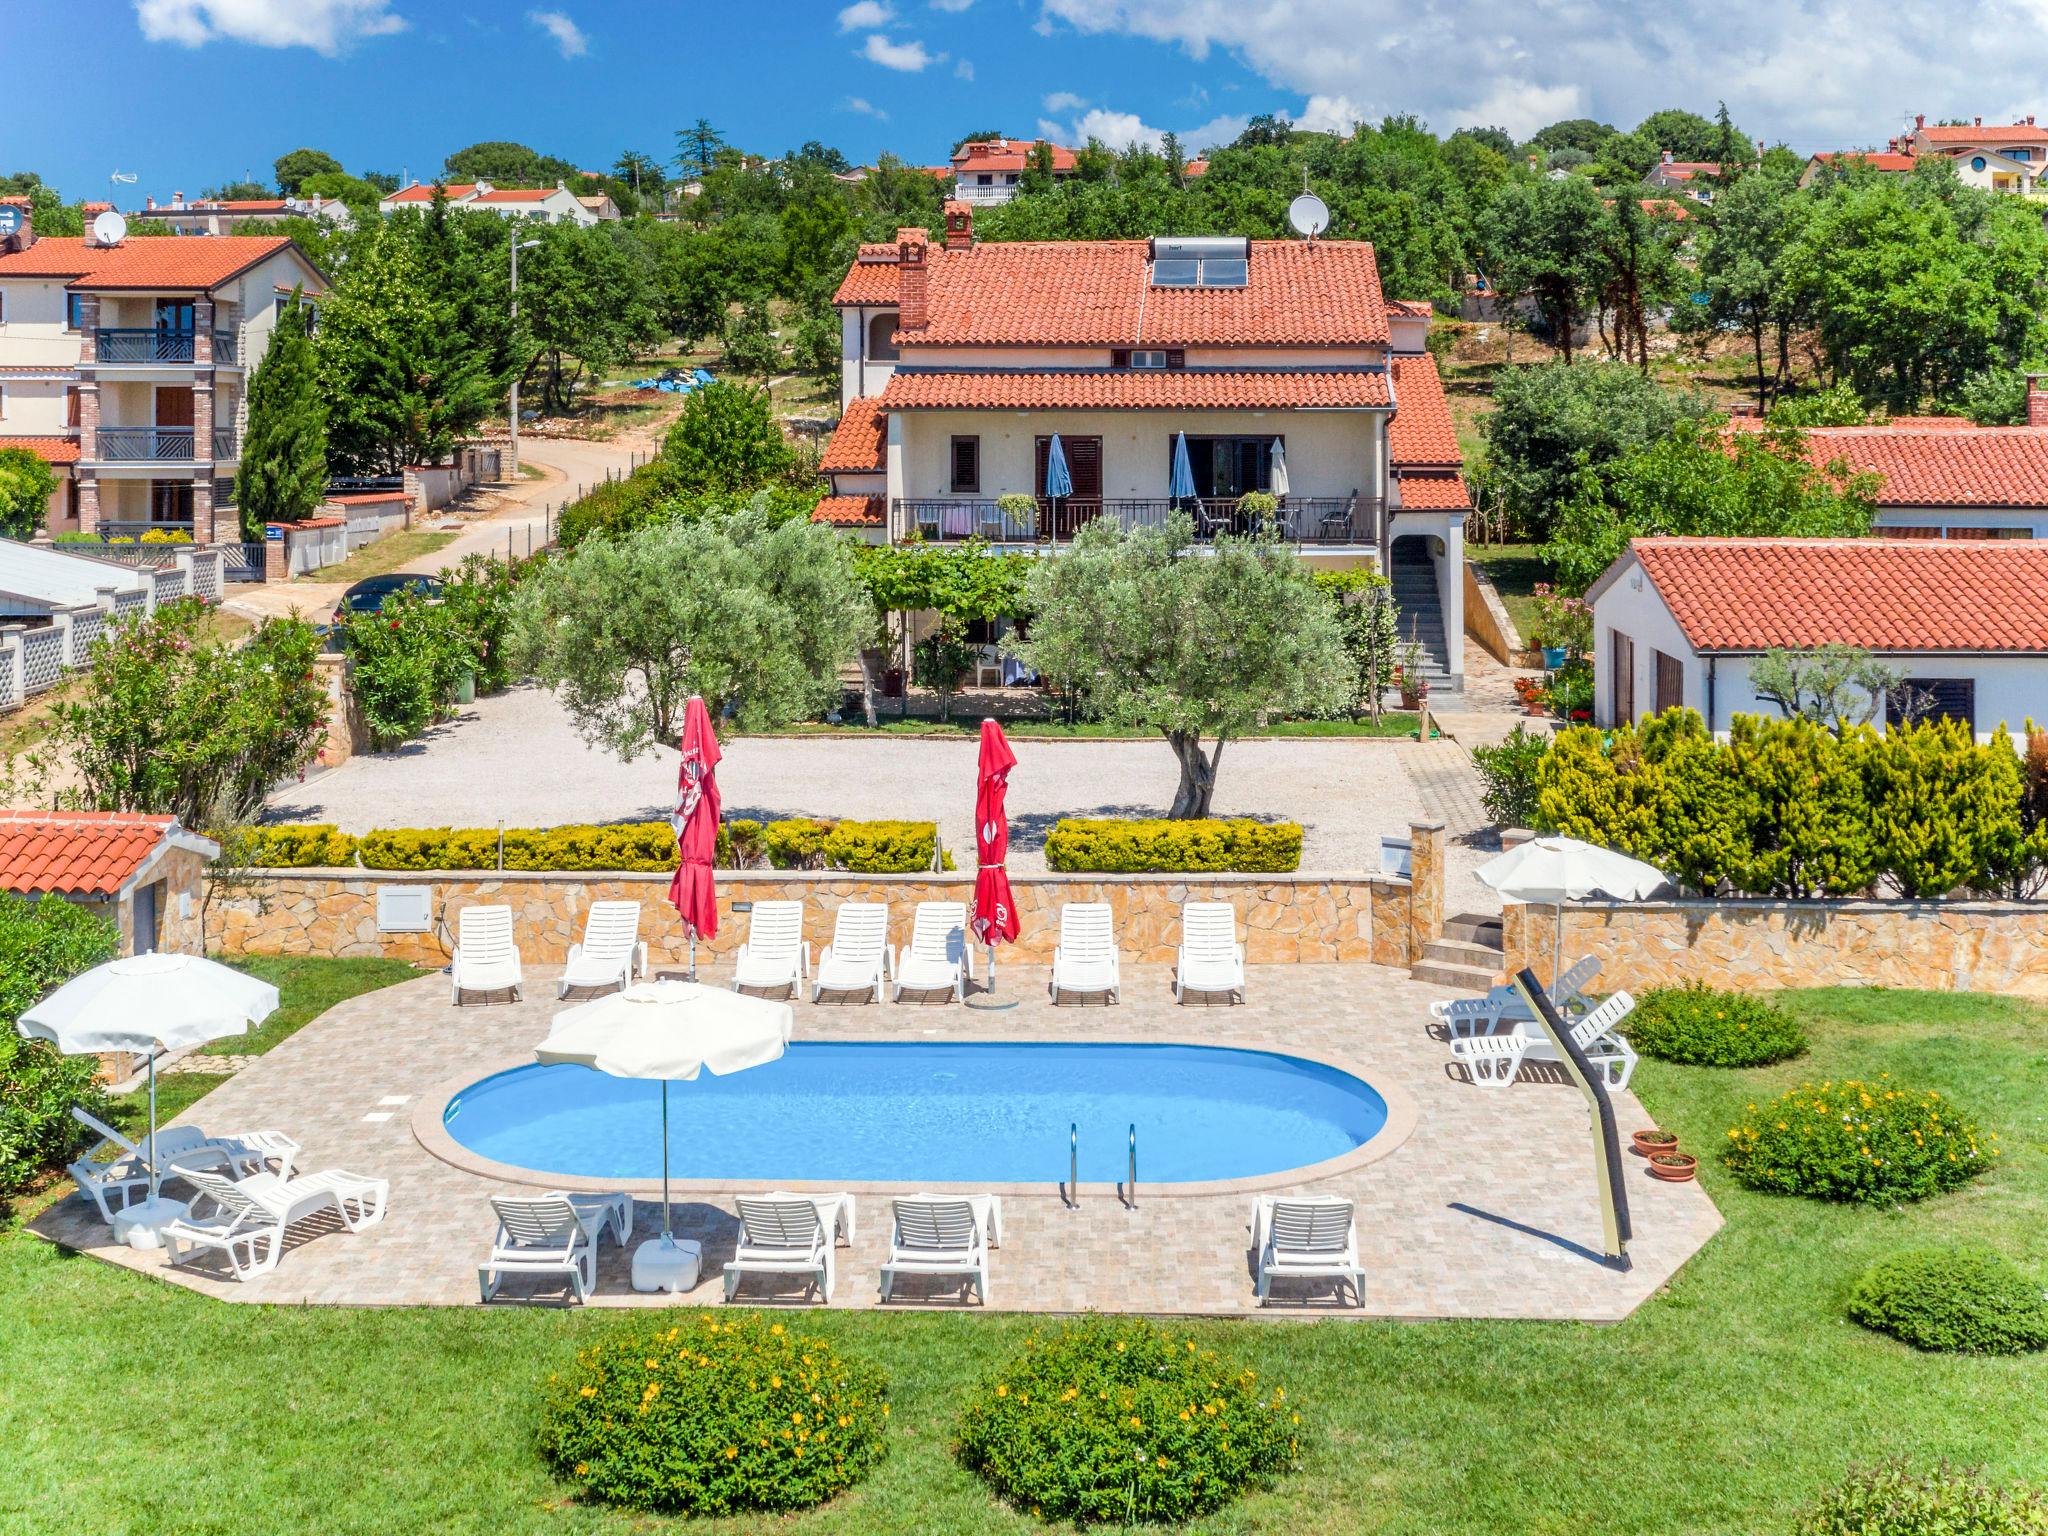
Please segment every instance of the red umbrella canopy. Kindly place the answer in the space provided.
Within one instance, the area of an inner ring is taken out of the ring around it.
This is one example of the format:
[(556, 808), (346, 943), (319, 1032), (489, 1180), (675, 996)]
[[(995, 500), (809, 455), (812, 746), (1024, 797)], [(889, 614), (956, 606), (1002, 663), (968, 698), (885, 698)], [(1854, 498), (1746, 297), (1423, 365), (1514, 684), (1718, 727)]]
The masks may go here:
[(696, 935), (710, 939), (717, 933), (718, 913), (713, 871), (721, 812), (715, 769), (722, 755), (702, 698), (694, 695), (688, 700), (682, 737), (678, 805), (671, 819), (678, 837), (680, 862), (669, 892), (671, 902)]
[(986, 718), (981, 727), (976, 814), (977, 875), (972, 930), (978, 942), (989, 945), (1014, 941), (1018, 933), (1018, 923), (1005, 866), (1008, 842), (1006, 799), (1008, 777), (1017, 760), (998, 723)]

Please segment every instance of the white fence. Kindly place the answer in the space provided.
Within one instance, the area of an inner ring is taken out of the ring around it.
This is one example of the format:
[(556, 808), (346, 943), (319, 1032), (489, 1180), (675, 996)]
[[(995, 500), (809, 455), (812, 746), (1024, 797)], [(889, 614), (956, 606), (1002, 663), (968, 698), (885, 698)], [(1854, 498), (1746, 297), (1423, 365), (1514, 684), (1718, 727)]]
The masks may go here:
[(65, 671), (84, 666), (92, 644), (110, 622), (122, 617), (151, 614), (160, 605), (193, 595), (217, 600), (223, 586), (221, 551), (203, 547), (178, 553), (175, 565), (147, 571), (148, 583), (142, 590), (123, 593), (111, 585), (99, 589), (94, 603), (51, 608), (48, 623), (32, 627), (16, 624), (0, 626), (0, 712), (18, 709), (32, 697), (58, 684)]

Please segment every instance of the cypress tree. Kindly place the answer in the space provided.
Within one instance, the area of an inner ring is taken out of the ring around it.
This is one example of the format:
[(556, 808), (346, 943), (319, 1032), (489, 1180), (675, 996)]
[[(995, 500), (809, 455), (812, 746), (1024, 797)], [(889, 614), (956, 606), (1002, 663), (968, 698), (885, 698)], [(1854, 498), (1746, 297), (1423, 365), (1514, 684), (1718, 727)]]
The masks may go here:
[(263, 360), (249, 387), (248, 420), (235, 486), (244, 539), (261, 539), (265, 523), (290, 523), (303, 519), (322, 501), (327, 479), (327, 417), (318, 386), (315, 356), (309, 333), (310, 312), (296, 291), (273, 329)]

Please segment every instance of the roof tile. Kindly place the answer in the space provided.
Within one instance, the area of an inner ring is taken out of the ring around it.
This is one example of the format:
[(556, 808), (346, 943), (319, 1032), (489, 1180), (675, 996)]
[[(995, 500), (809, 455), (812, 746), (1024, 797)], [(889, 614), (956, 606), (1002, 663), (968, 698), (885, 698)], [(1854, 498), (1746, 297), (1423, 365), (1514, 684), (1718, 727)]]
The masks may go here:
[(1461, 466), (1462, 456), (1435, 358), (1427, 354), (1395, 357), (1392, 362), (1396, 410), (1389, 431), (1391, 458), (1396, 465)]
[(820, 469), (826, 473), (852, 473), (883, 470), (886, 466), (885, 455), (887, 419), (877, 398), (857, 398), (849, 402), (822, 455)]
[(996, 373), (920, 371), (898, 368), (877, 401), (883, 411), (922, 409), (1222, 409), (1363, 408), (1388, 406), (1388, 374), (1378, 369), (1329, 369), (1316, 371), (1175, 369), (1149, 370), (1041, 370)]
[(69, 277), (76, 288), (211, 289), (293, 243), (282, 236), (209, 236), (168, 236), (133, 239), (111, 247), (89, 246), (82, 238), (62, 237), (39, 239), (26, 250), (0, 255), (0, 277)]
[(1907, 425), (1807, 429), (1803, 436), (1806, 455), (1817, 468), (1826, 468), (1839, 461), (1855, 473), (1875, 472), (1883, 477), (1875, 498), (1879, 507), (1922, 506), (2048, 507), (2048, 429), (2024, 427), (1984, 428), (1961, 422), (1934, 425), (1917, 422)]
[(74, 438), (54, 436), (0, 436), (0, 449), (26, 449), (52, 465), (64, 465), (77, 463), (81, 457), (80, 442)]
[(844, 527), (884, 526), (886, 522), (885, 502), (882, 496), (841, 495), (824, 497), (812, 512), (812, 521)]
[(0, 810), (0, 888), (18, 892), (111, 895), (148, 860), (166, 833), (178, 827), (176, 817), (125, 813)]

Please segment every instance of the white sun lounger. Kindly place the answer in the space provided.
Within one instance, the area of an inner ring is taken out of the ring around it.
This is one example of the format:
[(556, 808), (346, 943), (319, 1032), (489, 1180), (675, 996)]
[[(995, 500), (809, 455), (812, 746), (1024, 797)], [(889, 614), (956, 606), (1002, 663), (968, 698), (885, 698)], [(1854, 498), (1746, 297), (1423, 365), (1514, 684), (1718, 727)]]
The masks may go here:
[[(1444, 1024), (1452, 1039), (1491, 1034), (1519, 1023), (1535, 1023), (1533, 1014), (1512, 983), (1491, 988), (1485, 997), (1435, 1001), (1430, 1004), (1431, 1015)], [(1549, 993), (1561, 1016), (1568, 1018), (1589, 1005), (1585, 993), (1600, 972), (1600, 960), (1587, 956), (1565, 970)]]
[(724, 1267), (724, 1295), (729, 1303), (746, 1275), (807, 1275), (823, 1300), (830, 1302), (836, 1278), (835, 1237), (843, 1235), (850, 1244), (853, 1238), (854, 1202), (851, 1194), (808, 1195), (773, 1193), (763, 1196), (741, 1196), (737, 1201), (742, 1227), (734, 1260)]
[[(66, 1169), (81, 1191), (94, 1201), (104, 1219), (111, 1223), (115, 1214), (148, 1188), (152, 1160), (161, 1157), (160, 1182), (183, 1177), (187, 1168), (206, 1170), (226, 1168), (239, 1177), (262, 1171), (274, 1160), (279, 1177), (289, 1178), (292, 1164), (301, 1149), (298, 1142), (278, 1131), (243, 1132), (231, 1136), (209, 1137), (196, 1127), (173, 1126), (160, 1129), (153, 1142), (146, 1136), (139, 1145), (80, 1107), (73, 1106), (71, 1116), (101, 1138), (98, 1144)], [(97, 1160), (110, 1149), (115, 1155), (107, 1162)]]
[(1104, 995), (1110, 1002), (1120, 1001), (1120, 969), (1111, 908), (1107, 903), (1065, 903), (1061, 909), (1060, 934), (1048, 983), (1052, 1000), (1056, 1005), (1062, 993)]
[(1354, 1305), (1362, 1305), (1363, 1270), (1359, 1264), (1354, 1206), (1350, 1200), (1326, 1196), (1295, 1198), (1262, 1197), (1254, 1202), (1251, 1224), (1256, 1296), (1262, 1307), (1268, 1300), (1273, 1279), (1336, 1279), (1340, 1303), (1344, 1284), (1351, 1286)]
[(642, 905), (633, 901), (598, 901), (589, 907), (582, 943), (571, 946), (565, 970), (558, 983), (558, 998), (564, 998), (572, 988), (626, 987), (647, 971), (648, 946), (638, 936)]
[(596, 1288), (596, 1250), (608, 1227), (621, 1246), (627, 1241), (632, 1225), (632, 1201), (629, 1195), (586, 1195), (552, 1192), (537, 1196), (491, 1196), (491, 1204), (499, 1222), (489, 1258), (477, 1269), (482, 1302), (491, 1302), (506, 1276), (514, 1274), (562, 1274), (568, 1277), (574, 1298), (580, 1303)]
[(513, 912), (508, 904), (464, 907), (458, 917), (458, 943), (451, 957), (451, 1001), (459, 1007), (464, 991), (485, 992), (509, 991), (516, 1000), (522, 996), (523, 981), (520, 957), (514, 941)]
[(880, 1300), (889, 1302), (896, 1280), (907, 1275), (965, 1277), (984, 1307), (990, 1299), (989, 1248), (1001, 1245), (1001, 1208), (998, 1196), (942, 1196), (923, 1194), (895, 1199), (889, 1260), (879, 1270)]
[(884, 903), (848, 902), (841, 905), (835, 915), (833, 939), (820, 956), (814, 983), (813, 1002), (820, 1001), (825, 993), (869, 993), (877, 1004), (886, 1003), (888, 974), (892, 964), (887, 943), (888, 907)]
[(803, 907), (800, 901), (756, 901), (750, 915), (747, 941), (739, 948), (733, 982), (734, 990), (760, 990), (798, 997), (810, 970), (810, 946), (802, 939)]
[[(172, 1264), (184, 1263), (201, 1249), (224, 1252), (238, 1279), (247, 1280), (272, 1271), (279, 1261), (288, 1229), (295, 1223), (332, 1210), (351, 1233), (382, 1221), (388, 1200), (389, 1182), (334, 1169), (287, 1180), (265, 1171), (237, 1181), (212, 1173), (189, 1170), (182, 1173), (200, 1192), (191, 1212), (167, 1225), (161, 1232)], [(207, 1218), (196, 1214), (201, 1203), (214, 1205), (217, 1214)]]
[(958, 902), (919, 902), (915, 908), (911, 940), (894, 962), (895, 998), (899, 1001), (905, 992), (951, 991), (956, 1001), (964, 1001), (966, 984), (973, 979), (972, 950), (966, 939), (966, 904)]
[(1175, 1001), (1185, 1003), (1186, 993), (1220, 993), (1240, 997), (1245, 989), (1244, 946), (1237, 942), (1236, 913), (1232, 904), (1219, 902), (1187, 902), (1182, 909), (1182, 939), (1175, 966)]
[[(1452, 1041), (1453, 1059), (1464, 1063), (1470, 1080), (1479, 1087), (1502, 1088), (1514, 1083), (1525, 1060), (1557, 1061), (1557, 1050), (1538, 1024), (1526, 1023), (1495, 1034), (1478, 1036)], [(1633, 1009), (1634, 1001), (1628, 992), (1617, 992), (1571, 1027), (1570, 1034), (1611, 1092), (1627, 1088), (1638, 1058), (1630, 1043), (1615, 1028)]]

